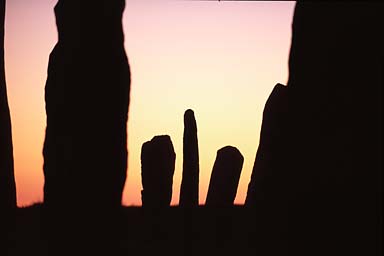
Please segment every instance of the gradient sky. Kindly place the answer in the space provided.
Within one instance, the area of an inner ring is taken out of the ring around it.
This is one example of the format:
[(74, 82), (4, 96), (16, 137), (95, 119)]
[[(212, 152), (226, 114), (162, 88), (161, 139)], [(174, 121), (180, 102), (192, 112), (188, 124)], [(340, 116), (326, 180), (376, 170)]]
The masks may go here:
[[(131, 67), (132, 77), (128, 135), (129, 165), (123, 200), (124, 205), (141, 205), (140, 149), (143, 143), (156, 135), (170, 134), (176, 153), (176, 165), (173, 190), (172, 204), (178, 204), (182, 167), (183, 112), (189, 108), (193, 109), (197, 120), (200, 158), (200, 204), (204, 203), (217, 150), (227, 145), (235, 146), (241, 151), (245, 160), (235, 203), (243, 205), (258, 145), (263, 109), (266, 100), (276, 82), (286, 84), (288, 77), (288, 63), (294, 2), (231, 2), (164, 0), (127, 0), (123, 21), (125, 34), (125, 45)], [(42, 149), (45, 130), (45, 113), (44, 90), (49, 54), (57, 40), (53, 8), (58, 0), (8, 0), (6, 8), (5, 55), (6, 75), (12, 123), (18, 205), (23, 206), (42, 201), (44, 180), (42, 168), (43, 164)]]

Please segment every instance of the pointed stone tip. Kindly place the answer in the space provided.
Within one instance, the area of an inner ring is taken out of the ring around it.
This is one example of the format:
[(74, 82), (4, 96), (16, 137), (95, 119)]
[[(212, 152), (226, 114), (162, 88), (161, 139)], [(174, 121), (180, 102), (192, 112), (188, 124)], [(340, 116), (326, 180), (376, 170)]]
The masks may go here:
[(287, 88), (287, 86), (280, 83), (277, 83), (274, 87), (273, 91), (280, 91), (288, 89)]
[(59, 2), (58, 0), (54, 7), (54, 11), (56, 12), (59, 11), (62, 5), (62, 1), (59, 0)]
[(193, 130), (197, 130), (197, 127), (195, 118), (194, 113), (192, 109), (189, 109), (185, 111), (184, 118), (184, 125), (188, 127), (188, 128)]
[(185, 111), (185, 115), (194, 115), (194, 111), (192, 109), (188, 109)]
[(194, 120), (195, 119), (194, 112), (192, 109), (187, 109), (184, 114), (184, 120), (186, 121), (192, 119)]
[(276, 106), (285, 106), (287, 99), (288, 87), (279, 83), (277, 83), (273, 89), (271, 93), (266, 102), (265, 107), (263, 113), (263, 117), (265, 113), (269, 113), (271, 108), (276, 108)]

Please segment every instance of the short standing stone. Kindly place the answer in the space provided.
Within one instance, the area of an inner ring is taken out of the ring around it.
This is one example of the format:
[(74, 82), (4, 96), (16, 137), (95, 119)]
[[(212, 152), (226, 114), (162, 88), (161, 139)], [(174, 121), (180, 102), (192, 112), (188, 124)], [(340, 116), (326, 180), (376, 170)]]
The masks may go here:
[(206, 201), (206, 206), (229, 206), (233, 205), (237, 190), (240, 176), (244, 160), (243, 156), (237, 148), (230, 146), (226, 146), (218, 151), (211, 176), (208, 193)]
[(156, 136), (150, 141), (143, 143), (141, 154), (142, 176), (142, 183), (143, 187), (142, 194), (142, 203), (145, 208), (147, 206), (152, 207), (160, 207), (169, 206), (171, 201), (172, 195), (173, 176), (175, 167), (175, 159), (176, 157), (171, 139), (168, 135), (164, 135), (160, 136)]

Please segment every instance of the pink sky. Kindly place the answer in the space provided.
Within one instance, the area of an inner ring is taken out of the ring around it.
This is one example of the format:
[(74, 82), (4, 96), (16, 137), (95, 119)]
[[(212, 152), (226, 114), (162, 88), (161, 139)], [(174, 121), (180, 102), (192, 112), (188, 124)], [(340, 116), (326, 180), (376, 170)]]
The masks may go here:
[[(142, 143), (159, 134), (170, 134), (177, 154), (172, 204), (178, 203), (182, 161), (183, 112), (190, 107), (194, 110), (197, 119), (200, 154), (200, 203), (204, 203), (211, 173), (217, 150), (226, 145), (236, 146), (241, 152), (245, 160), (235, 203), (243, 204), (258, 144), (263, 109), (266, 99), (276, 83), (286, 83), (288, 76), (288, 59), (294, 2), (263, 2), (253, 1), (227, 2), (205, 1), (163, 1), (127, 0), (123, 21), (126, 41), (125, 45), (131, 66), (132, 78), (128, 135), (129, 153), (128, 175), (123, 200), (124, 205), (140, 205), (141, 182), (140, 177), (140, 150)], [(14, 150), (18, 205), (22, 206), (41, 201), (43, 197), (42, 147), (45, 127), (44, 90), (49, 54), (57, 39), (53, 8), (58, 0), (8, 0), (6, 8), (5, 58), (7, 86), (13, 126)]]

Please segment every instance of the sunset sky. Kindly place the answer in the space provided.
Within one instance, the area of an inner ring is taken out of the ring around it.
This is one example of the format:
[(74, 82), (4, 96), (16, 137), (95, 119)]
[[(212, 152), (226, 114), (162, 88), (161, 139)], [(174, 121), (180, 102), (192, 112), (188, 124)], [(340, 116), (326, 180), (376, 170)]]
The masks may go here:
[[(198, 128), (200, 160), (200, 204), (204, 203), (217, 150), (227, 145), (236, 146), (244, 156), (244, 165), (235, 203), (243, 205), (258, 145), (263, 109), (266, 100), (276, 83), (286, 83), (288, 79), (288, 63), (294, 2), (225, 1), (143, 0), (127, 0), (123, 20), (125, 35), (125, 46), (132, 71), (131, 99), (128, 125), (129, 165), (123, 200), (124, 205), (141, 205), (140, 149), (143, 143), (156, 135), (170, 134), (176, 153), (176, 165), (173, 190), (172, 204), (178, 204), (182, 170), (183, 112), (189, 108), (194, 110)], [(57, 0), (8, 0), (6, 8), (5, 41), (5, 60), (8, 95), (12, 120), (16, 182), (18, 205), (23, 206), (42, 201), (44, 179), (42, 150), (46, 123), (44, 93), (49, 54), (58, 40), (53, 10)]]

